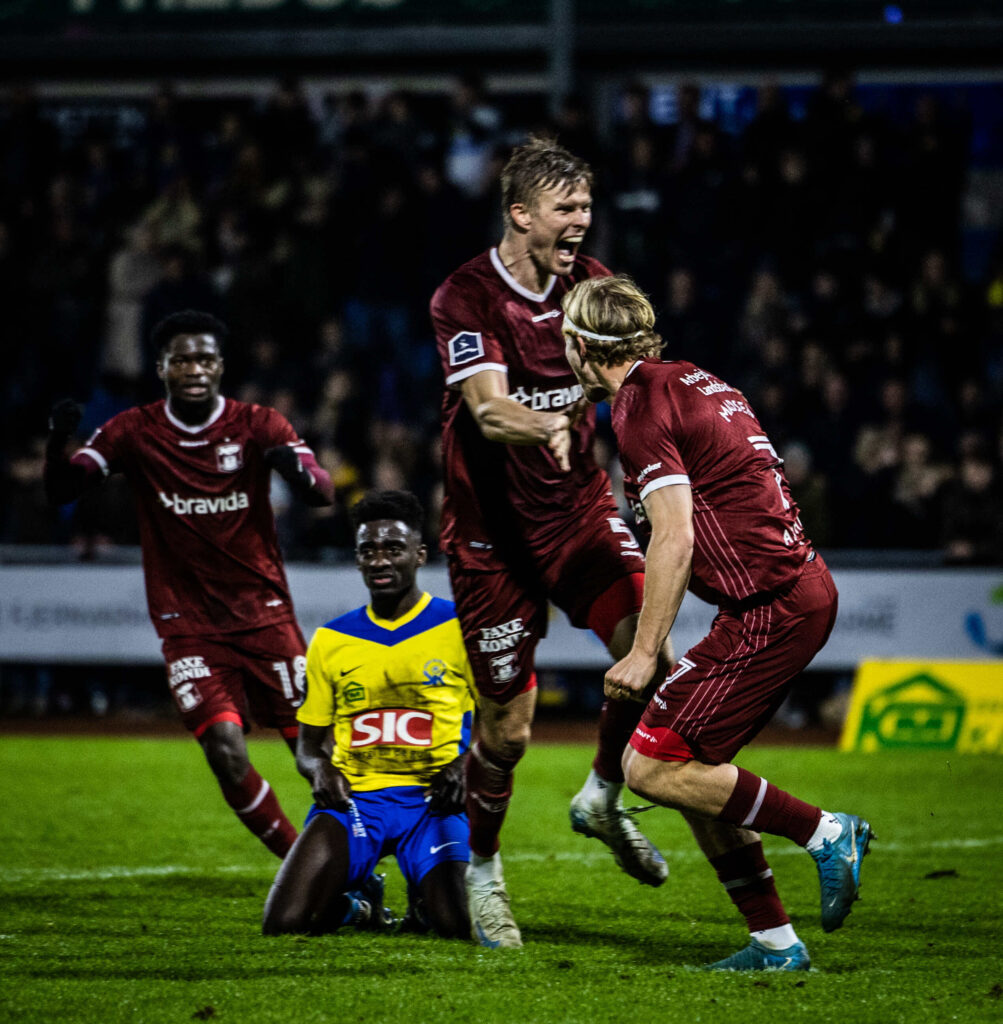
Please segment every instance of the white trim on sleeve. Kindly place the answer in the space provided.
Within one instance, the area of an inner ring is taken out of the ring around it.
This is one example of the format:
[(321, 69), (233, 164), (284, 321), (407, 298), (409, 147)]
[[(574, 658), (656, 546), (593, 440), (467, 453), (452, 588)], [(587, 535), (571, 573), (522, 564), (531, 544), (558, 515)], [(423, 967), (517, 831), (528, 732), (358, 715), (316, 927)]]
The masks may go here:
[(445, 380), (446, 385), (451, 386), (465, 379), (487, 370), (493, 370), (507, 374), (508, 369), (507, 365), (499, 363), (479, 363), (479, 364), (465, 368), (449, 375)]
[(640, 492), (640, 499), (643, 501), (646, 496), (652, 492), (667, 486), (682, 485), (690, 485), (690, 478), (685, 474), (675, 474), (657, 478), (648, 482)]
[(104, 476), (108, 476), (110, 471), (106, 459), (96, 450), (89, 447), (85, 447), (78, 450), (74, 455), (85, 455), (91, 458), (100, 468)]

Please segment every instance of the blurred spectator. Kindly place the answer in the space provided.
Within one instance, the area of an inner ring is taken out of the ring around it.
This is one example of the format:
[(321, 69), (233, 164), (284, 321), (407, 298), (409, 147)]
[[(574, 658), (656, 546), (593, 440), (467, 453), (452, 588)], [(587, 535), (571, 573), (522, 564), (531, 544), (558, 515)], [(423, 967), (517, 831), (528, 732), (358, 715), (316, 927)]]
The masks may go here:
[(1003, 490), (998, 467), (984, 453), (971, 453), (961, 459), (956, 480), (948, 487), (944, 497), (942, 540), (945, 560), (950, 564), (996, 566), (1003, 565)]
[[(135, 400), (130, 381), (143, 380), (144, 343), (152, 322), (185, 307), (225, 312), (234, 332), (226, 370), (231, 389), (282, 407), (329, 457), (344, 502), (379, 478), (417, 491), (429, 506), (432, 539), (439, 491), (437, 400), (439, 376), (427, 314), (428, 294), (447, 272), (500, 235), (497, 178), (509, 145), (530, 125), (543, 125), (597, 166), (596, 221), (589, 249), (619, 271), (630, 271), (655, 298), (668, 358), (692, 358), (747, 392), (788, 463), (813, 536), (844, 546), (942, 545), (946, 527), (992, 503), (1002, 469), (980, 490), (986, 452), (1000, 443), (1003, 369), (1003, 235), (983, 281), (961, 279), (959, 200), (969, 159), (966, 112), (924, 95), (898, 122), (864, 112), (851, 75), (833, 70), (806, 100), (768, 81), (758, 90), (754, 118), (737, 135), (700, 114), (701, 88), (689, 82), (678, 87), (674, 124), (643, 82), (626, 86), (605, 138), (595, 138), (603, 117), (581, 97), (570, 97), (553, 120), (524, 96), (487, 95), (482, 78), (470, 75), (439, 93), (352, 91), (327, 96), (314, 112), (297, 80), (280, 81), (262, 103), (252, 97), (180, 99), (168, 83), (137, 108), (142, 123), (123, 136), (97, 120), (59, 119), (26, 88), (13, 88), (0, 103), (0, 290), (10, 347), (3, 384), (5, 531), (38, 538), (75, 536), (85, 554), (130, 537), (131, 505), (96, 515), (81, 502), (73, 520), (51, 522), (12, 511), (30, 501), (31, 444), (55, 396), (72, 395), (87, 402), (87, 419)], [(347, 520), (291, 510), (281, 517), (284, 543), (305, 558), (352, 546)], [(831, 522), (806, 510), (826, 499)], [(116, 523), (110, 538), (87, 524)], [(105, 488), (103, 502), (122, 500)]]

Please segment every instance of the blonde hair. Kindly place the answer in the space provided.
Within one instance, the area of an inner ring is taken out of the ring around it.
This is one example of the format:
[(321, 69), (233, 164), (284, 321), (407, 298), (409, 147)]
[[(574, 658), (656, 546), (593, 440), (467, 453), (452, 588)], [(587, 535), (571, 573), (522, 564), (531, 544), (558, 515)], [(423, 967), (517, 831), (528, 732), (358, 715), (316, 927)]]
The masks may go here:
[(654, 330), (655, 316), (650, 301), (629, 276), (620, 275), (611, 277), (589, 278), (578, 283), (563, 297), (562, 305), (565, 315), (562, 332), (580, 337), (584, 343), (586, 360), (601, 366), (617, 365), (637, 359), (659, 357), (662, 347), (662, 339)]

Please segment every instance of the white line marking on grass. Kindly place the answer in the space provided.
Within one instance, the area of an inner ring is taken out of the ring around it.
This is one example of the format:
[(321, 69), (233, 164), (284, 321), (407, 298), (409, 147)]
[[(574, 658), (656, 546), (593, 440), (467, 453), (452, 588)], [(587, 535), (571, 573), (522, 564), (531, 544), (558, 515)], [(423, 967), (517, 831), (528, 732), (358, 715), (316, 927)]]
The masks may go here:
[[(193, 866), (176, 864), (172, 865), (109, 866), (92, 869), (67, 870), (55, 868), (14, 868), (4, 870), (2, 882), (43, 881), (95, 881), (136, 878), (152, 878), (176, 876), (243, 875), (254, 877), (271, 877), (270, 873), (260, 868), (244, 865)], [(983, 838), (962, 838), (942, 840), (887, 842), (876, 841), (875, 849), (880, 853), (921, 853), (926, 851), (976, 849), (1003, 845), (1003, 835)], [(506, 851), (504, 857), (506, 863), (541, 863), (545, 862), (598, 863), (609, 858), (609, 852), (601, 844), (594, 844), (592, 849), (577, 851)], [(664, 851), (670, 860), (704, 859), (696, 847), (676, 849), (665, 847)], [(802, 855), (801, 848), (789, 844), (770, 851), (769, 856)], [(0, 934), (0, 939), (13, 937)]]

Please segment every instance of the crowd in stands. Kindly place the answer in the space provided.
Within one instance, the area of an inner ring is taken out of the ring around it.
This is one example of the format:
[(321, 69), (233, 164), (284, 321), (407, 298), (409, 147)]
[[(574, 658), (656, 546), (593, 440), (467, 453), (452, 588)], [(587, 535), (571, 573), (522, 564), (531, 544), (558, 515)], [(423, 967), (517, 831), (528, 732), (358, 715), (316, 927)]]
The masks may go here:
[[(967, 125), (926, 96), (903, 123), (862, 111), (849, 76), (833, 73), (814, 91), (803, 118), (791, 117), (781, 88), (763, 85), (755, 117), (736, 135), (701, 115), (699, 88), (681, 85), (674, 124), (654, 123), (645, 87), (628, 87), (607, 136), (597, 137), (595, 112), (573, 97), (554, 119), (491, 95), (472, 77), (437, 95), (352, 92), (312, 105), (296, 81), (281, 82), (266, 102), (181, 99), (166, 85), (146, 104), (136, 131), (116, 136), (96, 126), (70, 135), (29, 89), (14, 90), (0, 100), (0, 282), (4, 319), (2, 542), (75, 544), (84, 557), (137, 539), (127, 488), (107, 485), (65, 511), (44, 508), (40, 467), (48, 408), (67, 394), (87, 404), (82, 434), (125, 407), (161, 396), (144, 340), (160, 317), (183, 308), (209, 309), (231, 325), (223, 393), (276, 407), (308, 438), (337, 483), (337, 511), (304, 510), (274, 489), (283, 542), (290, 558), (338, 557), (352, 544), (344, 511), (364, 488), (405, 486), (417, 492), (432, 511), (432, 541), (439, 490), (438, 414), (442, 383), (426, 305), (447, 273), (501, 237), (497, 177), (508, 151), (531, 130), (547, 130), (596, 167), (596, 222), (585, 250), (633, 277), (652, 295), (668, 356), (689, 359), (745, 390), (785, 463), (808, 532), (822, 548), (901, 548), (937, 551), (950, 564), (1003, 564), (1003, 246), (978, 281), (961, 276), (961, 203), (970, 158)], [(615, 463), (607, 429), (604, 452)]]

